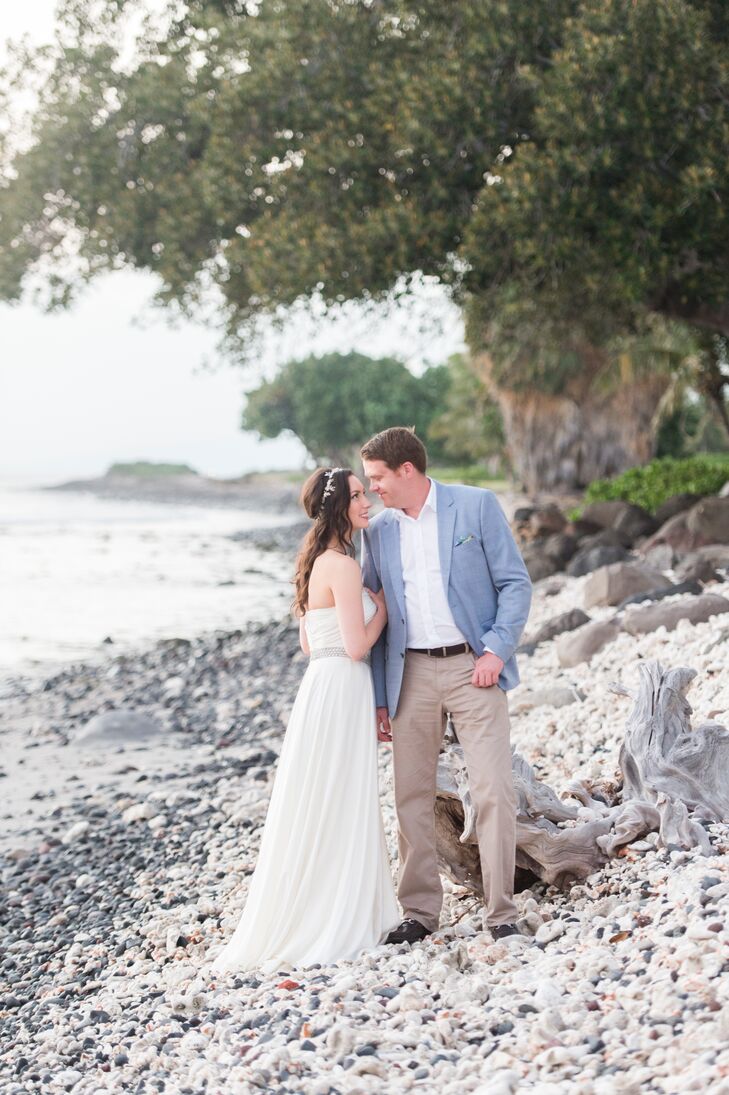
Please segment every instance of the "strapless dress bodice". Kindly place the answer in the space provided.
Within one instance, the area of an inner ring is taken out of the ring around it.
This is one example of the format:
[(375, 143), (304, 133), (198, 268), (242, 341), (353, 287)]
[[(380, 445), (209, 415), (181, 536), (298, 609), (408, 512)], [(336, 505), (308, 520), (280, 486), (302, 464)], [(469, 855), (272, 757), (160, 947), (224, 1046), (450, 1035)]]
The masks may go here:
[[(311, 652), (328, 649), (343, 648), (343, 641), (338, 622), (336, 608), (333, 606), (308, 610), (305, 615), (305, 626)], [(365, 623), (369, 622), (375, 614), (376, 606), (367, 591), (362, 590)]]

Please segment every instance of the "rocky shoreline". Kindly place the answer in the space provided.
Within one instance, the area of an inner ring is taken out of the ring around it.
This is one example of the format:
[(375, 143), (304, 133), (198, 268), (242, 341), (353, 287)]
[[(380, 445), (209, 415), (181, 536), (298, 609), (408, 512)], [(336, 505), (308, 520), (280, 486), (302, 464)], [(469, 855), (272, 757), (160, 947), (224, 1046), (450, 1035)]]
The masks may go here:
[[(516, 1093), (729, 1092), (729, 825), (705, 823), (712, 854), (662, 846), (652, 833), (566, 893), (540, 883), (518, 896), (522, 928), (533, 941), (509, 947), (480, 931), (480, 912), (471, 895), (448, 884), (440, 932), (414, 948), (380, 948), (352, 962), (308, 970), (264, 969), (255, 975), (212, 977), (208, 966), (237, 923), (255, 858), (288, 712), (305, 665), (291, 621), (162, 643), (147, 651), (69, 668), (40, 683), (17, 681), (4, 686), (2, 743), (15, 742), (27, 768), (42, 749), (65, 759), (68, 781), (41, 788), (33, 811), (3, 842), (0, 982), (3, 1093), (116, 1091), (235, 1095), (253, 1091), (311, 1093), (407, 1091), (509, 1095)], [(586, 661), (562, 665), (557, 637), (541, 641), (521, 661), (523, 684), (512, 695), (514, 745), (555, 789), (564, 790), (572, 779), (614, 775), (630, 701), (609, 691), (612, 680), (634, 686), (638, 662), (649, 658), (698, 670), (691, 696), (697, 719), (729, 720), (729, 682), (726, 670), (727, 615), (636, 634), (622, 630)], [(536, 584), (530, 633), (584, 603), (589, 578), (558, 574)], [(388, 748), (380, 749), (380, 778), (388, 847), (395, 863), (395, 827)], [(608, 604), (590, 608), (597, 622), (615, 614)], [(678, 605), (688, 597), (678, 593), (661, 603)]]
[(147, 476), (109, 472), (100, 477), (66, 482), (42, 488), (51, 491), (65, 491), (89, 493), (98, 497), (116, 500), (210, 507), (249, 509), (264, 512), (285, 513), (297, 507), (300, 483), (283, 474), (273, 473), (252, 473), (236, 479), (220, 479), (199, 475), (193, 472), (188, 473)]

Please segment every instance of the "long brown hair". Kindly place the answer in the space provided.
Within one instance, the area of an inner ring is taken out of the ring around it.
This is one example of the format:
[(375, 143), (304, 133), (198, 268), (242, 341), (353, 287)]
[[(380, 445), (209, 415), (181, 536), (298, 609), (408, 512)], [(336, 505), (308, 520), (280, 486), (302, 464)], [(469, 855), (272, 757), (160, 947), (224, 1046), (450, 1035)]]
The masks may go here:
[(315, 523), (305, 536), (297, 558), (294, 578), (295, 596), (292, 606), (295, 615), (302, 616), (307, 609), (309, 583), (314, 563), (317, 557), (328, 549), (333, 539), (337, 540), (347, 552), (352, 551), (352, 539), (353, 529), (348, 513), (351, 500), (349, 478), (353, 473), (349, 468), (318, 468), (307, 480), (302, 487), (300, 502), (307, 514)]

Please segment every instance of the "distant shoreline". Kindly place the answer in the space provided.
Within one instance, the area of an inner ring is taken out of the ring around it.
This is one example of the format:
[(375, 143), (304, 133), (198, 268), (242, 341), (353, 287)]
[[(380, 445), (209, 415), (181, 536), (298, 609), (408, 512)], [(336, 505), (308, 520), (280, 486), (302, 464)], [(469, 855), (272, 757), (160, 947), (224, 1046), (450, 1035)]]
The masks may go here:
[(219, 508), (239, 508), (279, 513), (296, 510), (301, 481), (305, 474), (302, 470), (299, 479), (296, 472), (255, 472), (233, 479), (221, 479), (203, 476), (191, 471), (179, 474), (141, 475), (109, 472), (99, 477), (76, 480), (35, 488), (47, 491), (63, 491), (87, 493), (109, 499), (184, 505), (195, 505)]

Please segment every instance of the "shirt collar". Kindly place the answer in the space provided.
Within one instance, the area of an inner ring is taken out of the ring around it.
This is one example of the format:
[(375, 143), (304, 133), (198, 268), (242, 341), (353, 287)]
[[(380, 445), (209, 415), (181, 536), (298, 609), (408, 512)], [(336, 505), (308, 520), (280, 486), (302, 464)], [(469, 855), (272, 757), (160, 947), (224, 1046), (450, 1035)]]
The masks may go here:
[(435, 482), (429, 478), (430, 488), (428, 495), (417, 518), (410, 518), (402, 509), (394, 509), (394, 514), (398, 520), (418, 520), (426, 508), (429, 507), (433, 513), (437, 513), (437, 494)]

